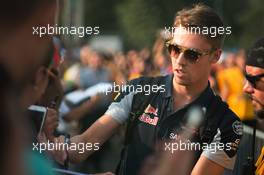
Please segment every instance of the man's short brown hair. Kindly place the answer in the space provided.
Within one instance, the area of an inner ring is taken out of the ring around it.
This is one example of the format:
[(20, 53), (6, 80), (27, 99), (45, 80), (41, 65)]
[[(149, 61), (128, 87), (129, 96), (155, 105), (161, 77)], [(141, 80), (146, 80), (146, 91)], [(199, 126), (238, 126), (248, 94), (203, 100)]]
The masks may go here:
[[(221, 19), (215, 11), (211, 8), (210, 7), (203, 4), (198, 4), (194, 5), (190, 8), (185, 8), (178, 12), (177, 12), (174, 23), (174, 27), (177, 27), (181, 26), (186, 28), (193, 27), (198, 27), (202, 28), (205, 27), (209, 28), (214, 27), (218, 28), (220, 27), (224, 27), (223, 23)], [(220, 34), (216, 33), (218, 34), (214, 37), (208, 34), (204, 35), (211, 45), (215, 48), (221, 48), (222, 45), (224, 40), (224, 34)]]

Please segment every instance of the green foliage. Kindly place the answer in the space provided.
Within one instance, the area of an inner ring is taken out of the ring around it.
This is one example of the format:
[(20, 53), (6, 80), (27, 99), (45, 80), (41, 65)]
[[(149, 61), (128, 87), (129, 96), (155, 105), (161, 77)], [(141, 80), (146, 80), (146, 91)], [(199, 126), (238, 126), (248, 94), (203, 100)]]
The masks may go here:
[(119, 29), (118, 23), (117, 20), (115, 13), (115, 7), (118, 2), (120, 2), (120, 0), (94, 0), (96, 1), (90, 0), (86, 0), (84, 8), (85, 8), (84, 16), (85, 20), (85, 25), (90, 26), (88, 25), (95, 26), (100, 26), (101, 31), (102, 29), (102, 34), (110, 33), (114, 32)]
[(264, 9), (263, 0), (201, 0), (203, 1), (195, 0), (120, 0), (97, 0), (95, 1), (87, 0), (85, 6), (85, 15), (86, 25), (100, 25), (100, 29), (102, 30), (102, 34), (119, 34), (123, 39), (125, 44), (125, 48), (134, 49), (132, 48), (139, 49), (145, 47), (151, 47), (159, 29), (164, 29), (165, 26), (171, 26), (174, 18), (177, 11), (187, 6), (190, 6), (194, 3), (202, 2), (214, 8), (223, 19), (226, 26), (232, 26), (232, 34), (226, 37), (225, 43), (225, 47), (229, 48), (236, 47), (248, 47), (257, 38), (264, 34)]
[(241, 46), (248, 47), (252, 45), (252, 44), (257, 38), (264, 37), (264, 8), (263, 1), (261, 0), (251, 0), (253, 1), (249, 1), (248, 5), (245, 11), (247, 13), (242, 13), (241, 16), (242, 17), (238, 20), (241, 22), (241, 26), (240, 26), (242, 30), (241, 35), (241, 36), (239, 39), (240, 44), (241, 42)]
[(154, 5), (156, 4), (151, 4), (150, 1), (142, 0), (127, 0), (117, 6), (117, 14), (121, 28), (124, 32), (124, 36), (125, 40), (129, 42), (131, 46), (137, 48), (141, 48), (145, 46), (151, 46), (155, 38), (156, 33), (159, 26), (160, 10)]

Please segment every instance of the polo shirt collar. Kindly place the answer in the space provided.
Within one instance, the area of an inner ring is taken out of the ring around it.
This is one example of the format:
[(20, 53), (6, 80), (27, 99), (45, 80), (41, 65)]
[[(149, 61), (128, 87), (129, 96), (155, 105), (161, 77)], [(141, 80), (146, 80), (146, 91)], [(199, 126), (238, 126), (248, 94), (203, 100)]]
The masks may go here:
[[(213, 91), (210, 87), (210, 84), (208, 80), (208, 84), (204, 91), (193, 101), (188, 105), (186, 106), (193, 105), (208, 106), (210, 102), (211, 97), (214, 96), (214, 92)], [(167, 98), (171, 98), (173, 97), (172, 93), (173, 87), (173, 74), (170, 74), (165, 77), (165, 87), (166, 89), (164, 93), (163, 97)]]
[(168, 97), (172, 97), (172, 92), (173, 86), (172, 88), (173, 84), (173, 74), (170, 74), (166, 76), (165, 79), (165, 84), (164, 82), (165, 86), (165, 92), (163, 93), (163, 97), (168, 98)]

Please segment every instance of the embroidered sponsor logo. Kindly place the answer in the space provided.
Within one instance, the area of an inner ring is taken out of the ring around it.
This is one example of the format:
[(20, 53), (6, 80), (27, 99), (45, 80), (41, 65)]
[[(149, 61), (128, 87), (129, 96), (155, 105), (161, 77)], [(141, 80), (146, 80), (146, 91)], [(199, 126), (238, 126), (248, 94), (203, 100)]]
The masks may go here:
[[(143, 114), (139, 117), (139, 120), (146, 123), (156, 126), (159, 118), (157, 117), (158, 113), (158, 109), (156, 109), (149, 104), (146, 109), (145, 109)], [(154, 116), (154, 118), (151, 117), (150, 114), (153, 114)]]
[(243, 126), (241, 122), (239, 121), (235, 121), (232, 125), (233, 131), (238, 135), (242, 135), (243, 133)]
[(158, 109), (156, 109), (149, 104), (145, 110), (144, 113), (153, 114), (156, 116), (158, 115), (157, 112), (158, 114)]
[(139, 118), (140, 121), (150, 124), (156, 126), (158, 121), (158, 117), (151, 118), (148, 114), (143, 113)]
[(240, 141), (240, 139), (236, 139), (233, 143), (230, 143), (231, 150), (232, 150), (236, 151), (238, 148)]

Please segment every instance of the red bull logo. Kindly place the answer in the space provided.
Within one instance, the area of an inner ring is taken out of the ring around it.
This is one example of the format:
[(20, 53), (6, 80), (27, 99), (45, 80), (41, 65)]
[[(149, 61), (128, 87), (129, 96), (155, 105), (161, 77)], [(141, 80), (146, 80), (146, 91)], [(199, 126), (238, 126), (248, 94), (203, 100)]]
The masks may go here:
[[(139, 117), (140, 122), (141, 121), (155, 126), (155, 124), (156, 126), (159, 118), (157, 117), (158, 113), (158, 109), (156, 109), (149, 104), (145, 110), (144, 109), (144, 113)], [(153, 118), (148, 114), (154, 114), (155, 117)]]
[(149, 104), (145, 110), (144, 113), (153, 114), (156, 116), (158, 115), (157, 112), (158, 114), (158, 109), (156, 109)]
[(139, 120), (145, 123), (146, 123), (156, 126), (158, 121), (158, 117), (151, 118), (148, 114), (143, 113), (139, 118)]

